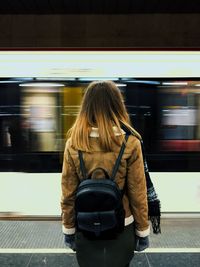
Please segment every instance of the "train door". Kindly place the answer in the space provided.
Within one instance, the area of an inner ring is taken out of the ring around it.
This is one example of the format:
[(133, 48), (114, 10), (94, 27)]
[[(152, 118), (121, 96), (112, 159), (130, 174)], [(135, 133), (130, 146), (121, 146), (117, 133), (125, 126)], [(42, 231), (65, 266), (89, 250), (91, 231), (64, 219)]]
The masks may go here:
[(20, 94), (19, 90), (18, 85), (14, 84), (7, 84), (1, 83), (0, 87), (0, 146), (0, 171), (14, 171), (18, 168), (18, 164), (17, 159), (19, 158), (18, 154), (23, 150), (24, 146), (22, 138), (20, 132), (21, 127), (20, 120)]
[(156, 150), (157, 124), (157, 92), (156, 87), (150, 84), (144, 85), (139, 84), (127, 83), (126, 96), (126, 105), (133, 127), (138, 130), (142, 137), (144, 141), (146, 149), (148, 153), (152, 153)]
[(198, 93), (197, 96), (197, 124), (196, 139), (199, 140), (200, 140), (200, 96)]
[(62, 123), (63, 127), (62, 130), (63, 148), (66, 140), (66, 136), (67, 132), (72, 126), (74, 122), (79, 111), (80, 106), (82, 98), (84, 93), (85, 85), (72, 85), (70, 86), (64, 87), (62, 93)]

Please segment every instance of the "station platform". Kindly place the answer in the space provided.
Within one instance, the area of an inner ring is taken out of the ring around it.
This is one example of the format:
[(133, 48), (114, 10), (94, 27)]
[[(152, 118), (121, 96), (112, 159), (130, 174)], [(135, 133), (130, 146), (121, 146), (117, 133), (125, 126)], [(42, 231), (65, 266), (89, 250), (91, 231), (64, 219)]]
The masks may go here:
[[(75, 253), (64, 245), (61, 222), (56, 220), (54, 221), (0, 220), (0, 266), (3, 267), (59, 267), (78, 267), (78, 264), (76, 260)], [(146, 249), (144, 252), (136, 253), (130, 267), (155, 267), (159, 266), (166, 267), (200, 267), (200, 219), (198, 218), (191, 219), (187, 218), (164, 218), (161, 225), (162, 229), (162, 233), (158, 235), (150, 234), (150, 248)]]

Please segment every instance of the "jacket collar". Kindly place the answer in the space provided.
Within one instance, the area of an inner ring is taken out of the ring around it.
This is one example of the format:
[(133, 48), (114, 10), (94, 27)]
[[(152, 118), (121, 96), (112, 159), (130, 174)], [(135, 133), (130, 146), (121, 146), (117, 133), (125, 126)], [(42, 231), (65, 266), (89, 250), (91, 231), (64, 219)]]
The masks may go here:
[[(90, 133), (90, 137), (99, 137), (99, 129), (94, 127), (92, 127), (92, 129)], [(122, 128), (120, 132), (116, 126), (113, 126), (113, 129), (115, 136), (119, 136), (123, 134), (124, 136), (125, 132)]]

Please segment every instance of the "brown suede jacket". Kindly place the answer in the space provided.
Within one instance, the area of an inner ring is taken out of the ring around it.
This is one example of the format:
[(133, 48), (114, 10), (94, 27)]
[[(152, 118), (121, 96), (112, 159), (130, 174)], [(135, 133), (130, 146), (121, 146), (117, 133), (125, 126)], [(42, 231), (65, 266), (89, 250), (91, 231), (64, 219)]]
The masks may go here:
[[(143, 237), (149, 235), (150, 230), (149, 228), (148, 215), (147, 194), (146, 183), (142, 153), (139, 139), (132, 135), (128, 139), (124, 153), (117, 173), (115, 179), (120, 189), (124, 188), (125, 181), (126, 183), (126, 189), (123, 198), (123, 203), (125, 211), (125, 226), (135, 221), (136, 231), (136, 235)], [(78, 151), (72, 148), (70, 138), (66, 144), (64, 154), (62, 176), (62, 192), (61, 205), (62, 213), (63, 233), (68, 234), (75, 234), (74, 213), (74, 203), (76, 191), (79, 183), (82, 178), (78, 155)], [(113, 167), (119, 152), (120, 147), (114, 144), (113, 145), (113, 152), (103, 152), (99, 146), (98, 137), (98, 129), (93, 127), (90, 137), (92, 148), (90, 153), (83, 152), (83, 156), (86, 168), (88, 174), (97, 167), (101, 167), (107, 170), (108, 174), (111, 175)], [(102, 172), (98, 175), (102, 177)], [(95, 176), (99, 174), (95, 172)], [(116, 135), (120, 135), (117, 132)]]

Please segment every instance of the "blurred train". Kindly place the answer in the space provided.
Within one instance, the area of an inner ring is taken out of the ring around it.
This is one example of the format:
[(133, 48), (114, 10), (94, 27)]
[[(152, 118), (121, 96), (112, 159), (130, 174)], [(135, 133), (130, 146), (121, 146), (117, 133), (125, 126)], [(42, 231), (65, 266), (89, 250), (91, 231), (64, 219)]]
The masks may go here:
[[(67, 80), (45, 79), (36, 81), (32, 78), (26, 79), (13, 78), (7, 79), (0, 79), (0, 171), (52, 172), (61, 172), (62, 156), (67, 131), (71, 126), (78, 112), (82, 97), (90, 79), (82, 81), (78, 79), (73, 81)], [(144, 141), (150, 170), (154, 172), (173, 171), (195, 172), (200, 170), (200, 80), (196, 79), (190, 80), (158, 78), (152, 79), (136, 79), (126, 78), (120, 79), (113, 78), (122, 92), (133, 126), (142, 134)]]
[[(153, 178), (163, 202), (163, 210), (168, 212), (199, 212), (199, 205), (196, 201), (200, 199), (200, 154), (200, 79), (196, 78), (142, 78), (113, 78), (108, 79), (114, 81), (121, 90), (132, 124), (142, 135), (146, 150), (146, 154), (150, 172), (153, 174)], [(0, 78), (0, 173), (36, 173), (43, 174), (60, 174), (62, 167), (62, 160), (67, 131), (72, 125), (78, 112), (85, 89), (92, 79), (88, 78), (65, 79), (51, 78), (28, 78)], [(175, 190), (182, 191), (178, 204), (170, 203), (170, 196), (165, 194), (169, 193), (172, 188), (172, 199), (176, 198)], [(191, 199), (191, 203), (187, 205), (182, 202), (189, 189), (191, 183), (194, 187), (188, 195)], [(49, 209), (46, 214), (55, 214)], [(40, 213), (36, 211), (34, 215)]]

